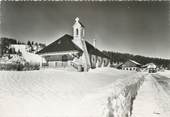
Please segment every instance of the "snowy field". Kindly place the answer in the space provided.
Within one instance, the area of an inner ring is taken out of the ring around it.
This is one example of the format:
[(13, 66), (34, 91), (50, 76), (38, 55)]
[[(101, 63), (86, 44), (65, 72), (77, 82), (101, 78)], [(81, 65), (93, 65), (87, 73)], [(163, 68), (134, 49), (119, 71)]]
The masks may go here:
[[(141, 78), (144, 76), (142, 73), (133, 72), (121, 71), (115, 69), (107, 68), (102, 68), (93, 70), (89, 72), (75, 72), (60, 70), (48, 69), (50, 70), (28, 71), (0, 71), (0, 117), (101, 117), (105, 117), (106, 108), (107, 110), (108, 97), (119, 94), (124, 88), (130, 84), (134, 84)], [(132, 88), (136, 90), (138, 89)]]
[(170, 70), (166, 70), (163, 72), (158, 72), (159, 75), (162, 75), (168, 77), (166, 78), (170, 78)]
[(154, 77), (157, 81), (163, 88), (170, 97), (170, 77), (168, 77), (161, 75), (153, 75)]

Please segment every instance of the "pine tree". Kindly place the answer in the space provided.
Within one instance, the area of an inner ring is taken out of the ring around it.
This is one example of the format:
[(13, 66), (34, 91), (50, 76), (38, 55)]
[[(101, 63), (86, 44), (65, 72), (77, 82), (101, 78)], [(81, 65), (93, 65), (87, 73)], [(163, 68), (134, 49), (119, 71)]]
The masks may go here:
[(29, 41), (27, 41), (27, 45), (31, 46), (31, 42)]

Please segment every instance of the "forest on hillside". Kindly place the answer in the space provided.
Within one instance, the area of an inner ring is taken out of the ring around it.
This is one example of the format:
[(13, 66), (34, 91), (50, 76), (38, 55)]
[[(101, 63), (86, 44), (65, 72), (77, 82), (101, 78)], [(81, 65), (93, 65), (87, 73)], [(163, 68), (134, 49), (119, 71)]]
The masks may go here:
[(155, 58), (153, 57), (147, 57), (139, 55), (135, 55), (126, 53), (122, 53), (110, 51), (103, 51), (103, 53), (111, 58), (111, 62), (123, 63), (130, 59), (134, 60), (143, 65), (147, 64), (148, 63), (153, 63), (157, 65), (158, 67), (162, 67), (170, 69), (170, 59)]
[(27, 45), (29, 49), (27, 50), (30, 52), (34, 52), (35, 50), (38, 51), (46, 46), (45, 44), (36, 42), (34, 41), (29, 41), (25, 42), (12, 38), (4, 37), (0, 37), (0, 56), (6, 53), (7, 54), (14, 54), (16, 53), (14, 48), (13, 48), (9, 46), (13, 44), (16, 45)]

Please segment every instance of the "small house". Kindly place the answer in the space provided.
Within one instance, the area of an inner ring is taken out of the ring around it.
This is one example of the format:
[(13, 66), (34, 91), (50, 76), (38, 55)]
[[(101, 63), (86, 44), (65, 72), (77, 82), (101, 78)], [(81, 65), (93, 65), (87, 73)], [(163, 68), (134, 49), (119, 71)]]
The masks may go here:
[(124, 70), (135, 71), (139, 71), (140, 69), (141, 64), (133, 60), (129, 60), (127, 61), (123, 64), (121, 66), (123, 71)]

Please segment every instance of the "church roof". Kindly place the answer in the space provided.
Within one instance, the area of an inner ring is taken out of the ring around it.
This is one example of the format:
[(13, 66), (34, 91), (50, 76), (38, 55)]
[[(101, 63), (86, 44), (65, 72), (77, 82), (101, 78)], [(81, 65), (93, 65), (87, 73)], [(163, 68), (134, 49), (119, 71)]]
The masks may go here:
[[(74, 43), (72, 40), (73, 40), (73, 37), (67, 34), (65, 35), (52, 43), (47, 46), (38, 52), (36, 53), (39, 54), (47, 53), (56, 52), (60, 52), (65, 51), (76, 50), (82, 52), (82, 50), (75, 44)], [(101, 51), (96, 48), (91, 44), (87, 41), (85, 41), (88, 53), (107, 58), (109, 58), (108, 56), (104, 55)]]
[(69, 51), (73, 51), (76, 50), (82, 52), (82, 50), (75, 44), (74, 44), (72, 40), (73, 40), (73, 37), (67, 34), (63, 36), (57, 40), (47, 46), (41, 50), (36, 53), (39, 54), (47, 53), (56, 52)]
[(85, 41), (86, 43), (88, 53), (92, 54), (103, 57), (110, 58), (108, 56), (104, 55), (101, 51), (96, 48), (91, 44), (87, 41)]
[(84, 28), (86, 27), (79, 21), (80, 25)]

